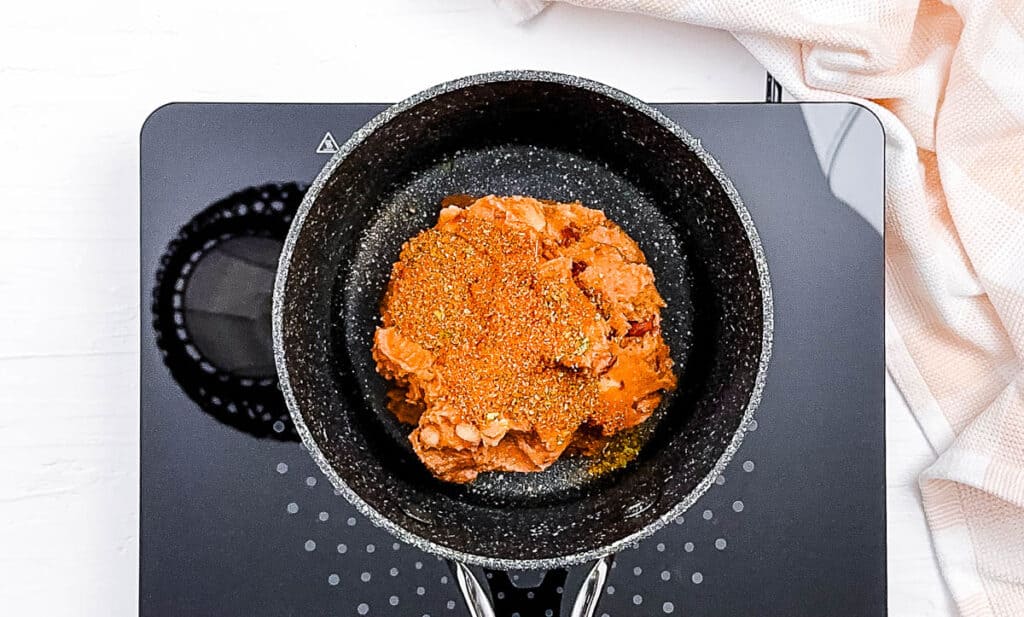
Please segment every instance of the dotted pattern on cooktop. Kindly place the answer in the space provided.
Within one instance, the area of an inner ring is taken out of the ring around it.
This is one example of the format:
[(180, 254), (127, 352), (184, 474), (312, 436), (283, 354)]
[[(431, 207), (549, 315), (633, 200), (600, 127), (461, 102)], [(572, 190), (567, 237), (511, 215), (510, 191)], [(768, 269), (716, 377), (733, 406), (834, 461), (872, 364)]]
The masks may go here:
[[(340, 614), (429, 617), (467, 615), (457, 586), (444, 560), (402, 543), (364, 518), (332, 487), (317, 468), (301, 443), (288, 459), (268, 464), (270, 475), (275, 478), (281, 495), (280, 506), (285, 525), (300, 538), (290, 550), (302, 553), (326, 553), (330, 557), (310, 564), (308, 576), (318, 581), (321, 592), (336, 594)], [(719, 530), (724, 517), (750, 516), (742, 499), (744, 485), (755, 480), (755, 461), (744, 458), (742, 449), (709, 491), (692, 509), (651, 537), (617, 555), (596, 615), (604, 617), (681, 614), (680, 594), (691, 594), (715, 574), (709, 564), (711, 554), (743, 551), (743, 547)], [(756, 439), (757, 420), (751, 423), (747, 440)], [(563, 615), (571, 604), (571, 598), (564, 602)], [(513, 574), (513, 580), (519, 582), (520, 574)], [(566, 591), (573, 596), (575, 587)]]

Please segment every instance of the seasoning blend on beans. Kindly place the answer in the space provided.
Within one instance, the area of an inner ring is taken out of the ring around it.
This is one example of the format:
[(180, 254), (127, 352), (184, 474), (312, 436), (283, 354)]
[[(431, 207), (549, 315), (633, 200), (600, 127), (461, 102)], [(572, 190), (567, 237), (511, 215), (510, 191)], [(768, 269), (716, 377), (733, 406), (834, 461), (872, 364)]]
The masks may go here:
[(537, 472), (546, 468), (568, 450), (593, 457), (610, 447), (616, 451), (597, 471), (623, 465), (637, 450), (627, 442), (608, 445), (609, 437), (644, 422), (676, 384), (672, 361), (660, 329), (660, 310), (664, 305), (642, 251), (624, 231), (601, 212), (575, 203), (557, 203), (516, 196), (474, 199), (456, 195), (443, 202), (437, 225), (406, 242), (393, 269), (381, 309), (382, 325), (375, 333), (373, 352), (379, 372), (395, 384), (389, 395), (389, 407), (401, 421), (417, 426), (409, 436), (416, 453), (436, 477), (453, 482), (470, 482), (483, 471)]

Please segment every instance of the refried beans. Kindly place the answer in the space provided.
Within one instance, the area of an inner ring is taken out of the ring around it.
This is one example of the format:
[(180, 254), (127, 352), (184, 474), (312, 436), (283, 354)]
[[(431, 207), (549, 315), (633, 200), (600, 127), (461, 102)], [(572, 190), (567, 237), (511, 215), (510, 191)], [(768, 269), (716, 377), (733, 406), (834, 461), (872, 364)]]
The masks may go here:
[(608, 437), (645, 421), (677, 383), (672, 361), (661, 331), (660, 311), (665, 305), (654, 284), (654, 276), (636, 242), (601, 212), (576, 203), (559, 203), (518, 196), (491, 196), (476, 199), (456, 195), (443, 201), (437, 224), (406, 242), (394, 267), (381, 308), (382, 325), (375, 331), (373, 351), (378, 371), (395, 385), (389, 394), (389, 408), (401, 421), (416, 426), (409, 438), (417, 455), (435, 476), (449, 482), (468, 483), (485, 471), (537, 472), (549, 467), (572, 444), (576, 452), (594, 454)]

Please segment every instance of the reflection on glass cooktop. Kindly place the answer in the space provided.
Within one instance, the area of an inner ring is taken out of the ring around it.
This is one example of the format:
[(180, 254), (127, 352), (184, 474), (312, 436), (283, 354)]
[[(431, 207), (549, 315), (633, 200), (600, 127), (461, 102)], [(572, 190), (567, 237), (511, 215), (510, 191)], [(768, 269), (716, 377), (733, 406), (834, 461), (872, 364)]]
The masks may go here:
[[(269, 331), (270, 297), (279, 248), (304, 190), (340, 142), (385, 106), (372, 104), (180, 104), (161, 107), (148, 120), (142, 134), (141, 287), (143, 306), (152, 306), (152, 321), (142, 325), (140, 614), (144, 617), (326, 615), (466, 615), (446, 564), (399, 542), (370, 524), (334, 492), (297, 440), (276, 384)], [(597, 614), (878, 617), (886, 613), (882, 279), (882, 240), (868, 223), (829, 193), (798, 105), (722, 104), (665, 104), (658, 107), (700, 139), (733, 180), (758, 226), (772, 273), (776, 317), (773, 362), (756, 426), (719, 482), (685, 516), (618, 557)], [(878, 128), (877, 157), (857, 164), (882, 166), (882, 135)], [(882, 204), (881, 173), (877, 187), (866, 188)]]
[(153, 327), (156, 345), (175, 383), (204, 411), (224, 423), (254, 436), (298, 440), (276, 380), (271, 331), (272, 292), (279, 254), (292, 217), (304, 193), (304, 187), (295, 183), (277, 184), (272, 183), (240, 190), (208, 206), (183, 224), (164, 249), (156, 274), (152, 297)]

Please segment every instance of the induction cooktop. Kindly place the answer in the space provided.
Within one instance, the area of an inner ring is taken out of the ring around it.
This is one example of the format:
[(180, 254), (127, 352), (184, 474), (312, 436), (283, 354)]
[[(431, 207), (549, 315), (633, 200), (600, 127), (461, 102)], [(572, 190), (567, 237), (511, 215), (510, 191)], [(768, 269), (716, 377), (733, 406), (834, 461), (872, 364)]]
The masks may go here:
[[(270, 330), (271, 291), (281, 244), (307, 185), (351, 133), (387, 106), (382, 104), (170, 104), (153, 112), (141, 134), (141, 295), (144, 312), (141, 335), (141, 470), (140, 613), (143, 617), (360, 615), (444, 617), (467, 614), (447, 564), (376, 529), (333, 490), (297, 439), (275, 379)], [(883, 246), (880, 234), (854, 209), (834, 196), (827, 181), (839, 165), (856, 165), (876, 173), (863, 174), (858, 210), (882, 212), (882, 133), (869, 122), (867, 155), (821, 161), (807, 128), (807, 104), (666, 104), (656, 106), (700, 140), (734, 182), (759, 230), (774, 285), (775, 335), (772, 363), (757, 419), (739, 452), (717, 484), (676, 522), (616, 557), (597, 615), (877, 617), (886, 614), (885, 458), (883, 380)], [(828, 104), (840, 115), (853, 106)]]

